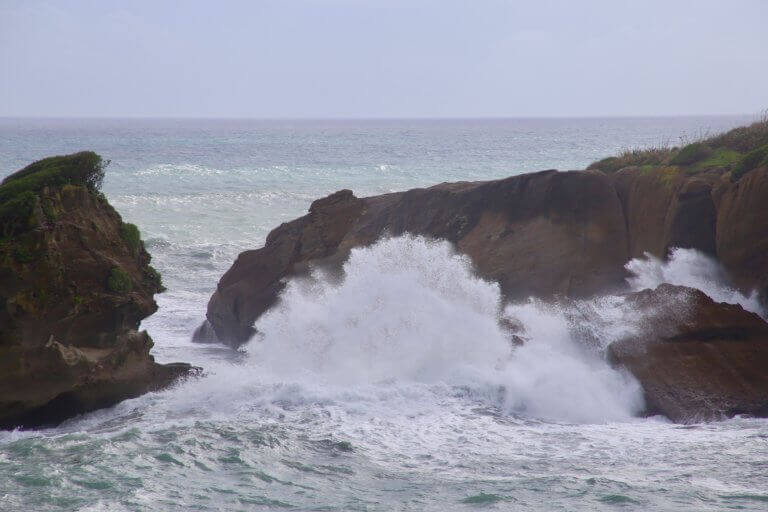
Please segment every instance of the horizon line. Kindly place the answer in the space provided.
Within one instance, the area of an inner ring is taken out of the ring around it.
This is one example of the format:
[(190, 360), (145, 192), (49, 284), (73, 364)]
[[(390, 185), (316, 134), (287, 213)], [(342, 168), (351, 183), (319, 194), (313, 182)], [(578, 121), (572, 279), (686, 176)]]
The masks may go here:
[(541, 120), (548, 119), (557, 120), (572, 119), (576, 120), (587, 119), (645, 119), (707, 117), (758, 117), (762, 115), (762, 111), (751, 113), (670, 114), (642, 114), (578, 115), (503, 116), (412, 116), (398, 117), (394, 116), (346, 117), (271, 117), (227, 116), (82, 116), (30, 116), (0, 115), (0, 120), (168, 120), (181, 121), (185, 120), (196, 121), (208, 120), (257, 121), (462, 121), (503, 120)]

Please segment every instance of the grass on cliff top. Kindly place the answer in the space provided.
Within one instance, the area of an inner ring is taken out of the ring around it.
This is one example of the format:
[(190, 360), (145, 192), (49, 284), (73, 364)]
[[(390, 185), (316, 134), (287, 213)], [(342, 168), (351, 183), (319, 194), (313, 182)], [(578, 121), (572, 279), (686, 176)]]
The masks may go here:
[(38, 200), (38, 194), (46, 187), (56, 187), (69, 184), (85, 186), (93, 192), (99, 191), (103, 180), (105, 168), (109, 163), (93, 152), (87, 151), (69, 155), (49, 157), (35, 162), (5, 178), (0, 184), (0, 237), (6, 237), (26, 230), (33, 222), (32, 215)]
[(35, 162), (5, 178), (0, 185), (0, 204), (24, 192), (29, 191), (37, 193), (46, 187), (62, 186), (67, 184), (76, 185), (83, 185), (95, 193), (100, 189), (104, 176), (105, 167), (110, 163), (104, 160), (96, 153), (89, 151), (85, 151), (69, 155), (49, 157)]
[(757, 167), (768, 165), (768, 110), (760, 120), (748, 126), (739, 127), (724, 133), (694, 141), (678, 147), (663, 146), (641, 149), (633, 149), (625, 151), (619, 155), (606, 158), (590, 164), (587, 168), (613, 173), (626, 167), (643, 166), (679, 166), (689, 173), (695, 173), (714, 168), (725, 168), (732, 171), (731, 178), (736, 181), (747, 172)]

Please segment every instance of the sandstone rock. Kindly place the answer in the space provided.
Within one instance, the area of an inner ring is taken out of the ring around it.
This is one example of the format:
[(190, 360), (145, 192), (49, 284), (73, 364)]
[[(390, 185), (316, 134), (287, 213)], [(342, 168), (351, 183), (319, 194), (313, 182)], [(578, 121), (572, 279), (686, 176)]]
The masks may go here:
[(717, 303), (699, 290), (663, 284), (653, 290), (645, 290), (628, 296), (628, 302), (643, 319), (637, 336), (614, 342), (608, 349), (609, 358), (613, 363), (627, 368), (643, 386), (648, 414), (662, 414), (677, 422), (694, 422), (728, 417), (738, 414), (768, 416), (768, 324), (756, 314), (746, 311), (739, 305)]
[(433, 187), (360, 199), (346, 189), (314, 202), (305, 216), (280, 226), (270, 233), (263, 248), (242, 253), (220, 281), (209, 303), (207, 317), (209, 325), (199, 331), (198, 341), (211, 340), (211, 329), (217, 339), (235, 347), (252, 337), (254, 320), (274, 303), (287, 278), (305, 273), (311, 264), (337, 270), (353, 247), (370, 244), (382, 236), (409, 233), (449, 240), (462, 252), (470, 256), (480, 276), (499, 282), (505, 295), (510, 298), (561, 294), (578, 297), (622, 286), (627, 255), (627, 239), (621, 205), (609, 178), (600, 172), (569, 172), (544, 171), (487, 182), (442, 184)]
[(158, 309), (152, 296), (162, 288), (158, 274), (149, 266), (150, 258), (133, 226), (125, 224), (88, 178), (102, 171), (100, 158), (91, 152), (42, 160), (7, 178), (0, 185), (0, 229), (4, 238), (0, 242), (0, 427), (33, 426), (55, 423), (76, 414), (115, 403), (167, 385), (176, 378), (191, 371), (188, 365), (159, 365), (149, 353), (152, 343), (146, 332), (137, 332), (140, 321)]
[(664, 259), (671, 248), (677, 247), (697, 249), (712, 256), (716, 255), (715, 230), (717, 217), (712, 189), (720, 181), (723, 170), (714, 170), (688, 177), (679, 167), (631, 167), (623, 169), (613, 175), (615, 187), (621, 201), (627, 229), (630, 258), (641, 257), (647, 252)]
[(762, 167), (748, 172), (738, 181), (724, 188), (719, 198), (717, 217), (717, 235), (716, 244), (718, 258), (726, 269), (734, 283), (746, 292), (757, 288), (764, 300), (768, 299), (768, 168)]

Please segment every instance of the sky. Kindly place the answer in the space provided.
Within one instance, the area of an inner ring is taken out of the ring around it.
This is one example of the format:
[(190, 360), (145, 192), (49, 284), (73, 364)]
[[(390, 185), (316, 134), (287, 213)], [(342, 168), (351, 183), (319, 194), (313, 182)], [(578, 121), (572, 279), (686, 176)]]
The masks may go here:
[(262, 118), (545, 117), (754, 114), (768, 108), (768, 0), (561, 0), (177, 0), (0, 0), (0, 117), (217, 117)]

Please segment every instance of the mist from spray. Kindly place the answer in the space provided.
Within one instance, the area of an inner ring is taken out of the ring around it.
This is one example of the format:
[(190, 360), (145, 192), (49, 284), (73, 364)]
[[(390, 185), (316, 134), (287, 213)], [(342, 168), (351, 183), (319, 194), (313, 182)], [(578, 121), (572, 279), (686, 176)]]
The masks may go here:
[(627, 281), (633, 291), (655, 288), (662, 283), (666, 283), (699, 289), (717, 302), (723, 302), (741, 305), (744, 309), (766, 317), (766, 313), (760, 302), (756, 292), (745, 295), (729, 285), (725, 272), (716, 260), (697, 250), (684, 248), (675, 248), (670, 251), (668, 259), (664, 261), (646, 252), (643, 258), (635, 258), (628, 262), (625, 267), (632, 275)]
[[(344, 267), (344, 280), (337, 282), (317, 270), (309, 279), (292, 280), (282, 294), (279, 303), (259, 319), (256, 325), (261, 337), (248, 346), (250, 359), (264, 378), (301, 383), (305, 387), (328, 386), (346, 389), (350, 387), (409, 383), (417, 385), (446, 385), (465, 388), (475, 397), (490, 401), (504, 410), (546, 419), (579, 422), (599, 422), (630, 419), (642, 405), (640, 389), (635, 380), (607, 365), (600, 353), (576, 343), (567, 311), (535, 301), (504, 306), (498, 285), (475, 277), (468, 257), (456, 254), (450, 244), (407, 235), (382, 240), (369, 247), (354, 249)], [(516, 347), (511, 333), (499, 320), (518, 326), (525, 343)]]

